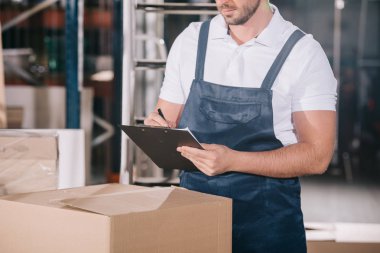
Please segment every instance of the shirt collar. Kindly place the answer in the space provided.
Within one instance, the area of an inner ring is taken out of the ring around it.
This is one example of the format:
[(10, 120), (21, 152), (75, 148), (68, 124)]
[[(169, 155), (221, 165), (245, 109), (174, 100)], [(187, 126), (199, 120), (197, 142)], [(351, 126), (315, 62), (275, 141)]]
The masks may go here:
[[(255, 41), (256, 42), (269, 47), (276, 46), (281, 36), (278, 36), (284, 32), (287, 26), (287, 21), (285, 21), (279, 12), (277, 7), (272, 4), (269, 4), (274, 12), (274, 14), (270, 22), (264, 30), (260, 33), (258, 37), (252, 40), (247, 42), (248, 43)], [(228, 33), (228, 28), (222, 15), (218, 14), (212, 21), (213, 29), (210, 29), (210, 35), (209, 35), (211, 39), (224, 39), (230, 37)]]
[(212, 39), (224, 39), (229, 37), (227, 24), (226, 24), (224, 19), (222, 15), (220, 14), (218, 15), (212, 19), (211, 23), (212, 29), (210, 29), (209, 33), (209, 37)]

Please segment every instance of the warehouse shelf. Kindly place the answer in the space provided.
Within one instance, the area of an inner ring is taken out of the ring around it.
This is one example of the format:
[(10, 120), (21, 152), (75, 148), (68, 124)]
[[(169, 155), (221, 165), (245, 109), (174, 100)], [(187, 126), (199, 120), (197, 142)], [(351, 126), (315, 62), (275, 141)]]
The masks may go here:
[(137, 3), (136, 8), (138, 10), (142, 10), (146, 12), (156, 12), (165, 14), (186, 15), (217, 15), (216, 4), (208, 3), (164, 3), (160, 4), (144, 3)]
[[(120, 80), (124, 88), (121, 88), (122, 100), (121, 106), (123, 115), (121, 121), (122, 124), (136, 124), (136, 117), (135, 113), (136, 103), (136, 93), (138, 89), (141, 89), (141, 85), (136, 85), (136, 71), (158, 70), (164, 70), (166, 63), (166, 58), (156, 59), (144, 59), (136, 58), (136, 18), (137, 12), (142, 12), (147, 15), (153, 13), (165, 15), (188, 15), (205, 16), (217, 14), (216, 3), (170, 3), (166, 2), (162, 3), (142, 3), (138, 1), (128, 1), (124, 3), (123, 13), (123, 20), (124, 32), (123, 37), (128, 39), (124, 43), (124, 57), (122, 65), (124, 74), (120, 76)], [(130, 140), (124, 136), (120, 136), (121, 147), (120, 176), (121, 182), (135, 184), (137, 183), (150, 184), (142, 178), (137, 177), (134, 171), (134, 146)], [(157, 180), (161, 182), (150, 182), (153, 184), (167, 183), (168, 179), (163, 180)], [(168, 177), (173, 177), (174, 173)]]

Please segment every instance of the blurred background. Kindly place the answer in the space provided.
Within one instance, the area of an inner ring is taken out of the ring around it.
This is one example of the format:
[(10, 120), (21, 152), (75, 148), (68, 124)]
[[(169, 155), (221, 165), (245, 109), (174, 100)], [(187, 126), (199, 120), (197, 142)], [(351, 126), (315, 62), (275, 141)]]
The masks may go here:
[[(70, 0), (0, 0), (0, 17), (4, 67), (5, 99), (8, 129), (48, 129), (81, 128), (85, 133), (86, 184), (113, 182), (135, 183), (145, 185), (162, 185), (176, 183), (178, 172), (166, 171), (156, 167), (144, 154), (130, 143), (120, 131), (119, 124), (138, 124), (154, 108), (161, 86), (166, 57), (175, 38), (191, 22), (206, 20), (216, 14), (214, 2), (197, 0), (146, 1), (96, 0), (76, 1)], [(337, 144), (335, 155), (325, 175), (302, 178), (303, 190), (303, 203), (306, 220), (368, 222), (380, 223), (380, 28), (380, 0), (273, 0), (283, 17), (314, 36), (324, 48), (339, 84)]]

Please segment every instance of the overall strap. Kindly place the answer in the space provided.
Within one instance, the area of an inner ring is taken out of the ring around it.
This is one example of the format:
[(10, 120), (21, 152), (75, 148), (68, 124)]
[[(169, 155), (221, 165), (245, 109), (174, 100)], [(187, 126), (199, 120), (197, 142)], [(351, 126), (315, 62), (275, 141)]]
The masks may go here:
[(196, 60), (195, 79), (197, 80), (203, 80), (204, 76), (204, 71), (205, 59), (207, 47), (209, 28), (210, 24), (210, 20), (206, 20), (208, 21), (203, 22), (201, 26), (198, 42), (197, 58)]
[(277, 77), (283, 65), (291, 51), (297, 42), (305, 35), (302, 31), (298, 30), (297, 30), (295, 31), (294, 31), (285, 44), (276, 58), (263, 81), (261, 88), (263, 88), (269, 90), (272, 88), (273, 84)]

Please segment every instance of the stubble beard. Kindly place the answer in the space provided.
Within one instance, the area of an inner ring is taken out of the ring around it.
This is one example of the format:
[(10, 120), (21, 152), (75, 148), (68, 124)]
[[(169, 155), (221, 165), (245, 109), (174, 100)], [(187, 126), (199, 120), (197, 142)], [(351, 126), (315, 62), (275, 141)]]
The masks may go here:
[(240, 7), (240, 9), (235, 11), (240, 12), (238, 16), (236, 17), (230, 17), (223, 15), (222, 10), (225, 9), (235, 8), (237, 7), (233, 4), (229, 2), (227, 2), (217, 7), (219, 11), (223, 16), (227, 25), (241, 25), (246, 23), (256, 12), (260, 4), (260, 1), (256, 1), (256, 3), (254, 4), (248, 4), (244, 6)]

